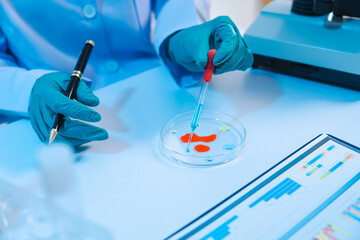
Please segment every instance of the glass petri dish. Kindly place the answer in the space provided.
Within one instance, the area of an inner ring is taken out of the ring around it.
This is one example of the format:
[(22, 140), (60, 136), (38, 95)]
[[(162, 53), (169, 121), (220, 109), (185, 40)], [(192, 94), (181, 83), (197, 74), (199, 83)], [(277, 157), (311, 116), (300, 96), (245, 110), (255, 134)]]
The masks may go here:
[(187, 142), (190, 134), (190, 127), (193, 115), (193, 112), (187, 112), (176, 116), (168, 121), (161, 130), (160, 137), (160, 149), (168, 157), (175, 160), (180, 163), (198, 166), (207, 166), (218, 165), (226, 163), (238, 156), (243, 149), (246, 137), (246, 130), (240, 121), (233, 117), (227, 114), (215, 111), (208, 111), (204, 110), (201, 114), (199, 124), (194, 133), (190, 147), (190, 152), (186, 152)]

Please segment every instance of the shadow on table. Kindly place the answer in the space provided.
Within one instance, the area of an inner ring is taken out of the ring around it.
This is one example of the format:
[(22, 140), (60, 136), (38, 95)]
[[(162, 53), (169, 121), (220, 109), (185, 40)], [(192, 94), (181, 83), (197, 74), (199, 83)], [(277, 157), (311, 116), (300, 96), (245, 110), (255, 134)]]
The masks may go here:
[(251, 74), (246, 73), (239, 71), (227, 73), (217, 76), (215, 76), (211, 86), (214, 90), (222, 93), (231, 99), (236, 108), (240, 110), (238, 117), (240, 118), (250, 113), (266, 107), (276, 100), (282, 93), (280, 88), (278, 84), (274, 79), (271, 74), (266, 75), (257, 73), (256, 71), (251, 71)]
[(80, 153), (85, 151), (96, 153), (109, 154), (121, 152), (130, 147), (130, 144), (120, 139), (116, 138), (117, 135), (128, 131), (129, 129), (121, 119), (119, 113), (129, 99), (133, 94), (135, 90), (134, 88), (130, 88), (124, 92), (120, 93), (116, 96), (117, 98), (112, 106), (108, 106), (101, 104), (95, 109), (102, 115), (102, 120), (98, 126), (103, 128), (107, 130), (109, 134), (109, 139), (102, 141), (90, 143), (75, 150)]

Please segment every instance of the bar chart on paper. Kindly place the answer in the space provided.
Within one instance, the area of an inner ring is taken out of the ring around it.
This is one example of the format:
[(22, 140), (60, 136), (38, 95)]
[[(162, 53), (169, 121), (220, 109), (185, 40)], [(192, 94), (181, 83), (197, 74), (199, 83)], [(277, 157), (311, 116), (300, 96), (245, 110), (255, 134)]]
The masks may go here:
[(300, 168), (300, 171), (305, 173), (306, 177), (312, 177), (317, 178), (317, 181), (322, 181), (331, 175), (335, 172), (340, 171), (346, 163), (354, 157), (354, 153), (339, 151), (336, 146), (333, 144), (324, 148), (322, 152), (312, 157), (310, 161), (309, 161)]
[(267, 202), (268, 202), (272, 199), (276, 200), (280, 198), (286, 194), (289, 195), (293, 194), (293, 193), (301, 187), (301, 185), (294, 181), (289, 178), (287, 178), (284, 180), (269, 191), (252, 203), (248, 206), (251, 208), (255, 207), (256, 205), (262, 201)]
[(348, 154), (345, 158), (337, 163), (332, 167), (324, 174), (319, 178), (319, 181), (322, 181), (323, 180), (332, 173), (340, 167), (346, 162), (354, 156), (353, 154)]
[[(306, 239), (310, 236), (317, 240), (360, 239), (360, 198), (358, 189), (360, 189), (360, 153), (344, 146), (335, 141), (327, 140), (308, 149), (296, 159), (289, 163), (286, 170), (281, 170), (257, 183), (255, 187), (239, 195), (219, 212), (200, 224), (194, 231), (187, 234), (183, 239), (219, 240), (240, 239), (292, 239), (293, 234), (298, 234), (309, 225), (311, 229), (299, 237), (293, 239)], [(348, 189), (355, 189), (352, 197), (348, 196), (341, 202), (331, 209), (335, 200), (351, 191)], [(323, 217), (314, 225), (312, 220), (323, 215)], [(354, 198), (355, 194), (357, 198), (349, 202), (350, 197)], [(333, 217), (329, 218), (332, 213)]]
[(342, 212), (341, 216), (345, 219), (350, 222), (352, 221), (356, 221), (360, 223), (360, 197), (357, 201), (350, 206), (343, 212)]
[(235, 215), (228, 220), (212, 231), (201, 239), (202, 240), (218, 240), (233, 239), (233, 238), (236, 233), (238, 226), (236, 221), (238, 218), (239, 217)]
[(335, 148), (335, 145), (332, 145), (325, 150), (312, 159), (304, 165), (302, 166), (300, 170), (304, 170), (306, 169), (322, 158), (329, 152)]
[(309, 236), (313, 236), (312, 239), (317, 240), (341, 240), (360, 239), (360, 195), (358, 190), (360, 187), (360, 182), (357, 182), (351, 187), (346, 192), (332, 203), (333, 204), (323, 211), (310, 221), (300, 230), (294, 235), (294, 239), (303, 239)]

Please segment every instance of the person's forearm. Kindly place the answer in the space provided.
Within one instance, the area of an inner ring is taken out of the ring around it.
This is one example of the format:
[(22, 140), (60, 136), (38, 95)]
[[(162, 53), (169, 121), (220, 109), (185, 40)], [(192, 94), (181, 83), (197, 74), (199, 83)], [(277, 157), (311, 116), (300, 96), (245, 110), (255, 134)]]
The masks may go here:
[(16, 67), (11, 67), (5, 66), (0, 68), (0, 111), (3, 113), (9, 112), (9, 113), (21, 116), (28, 116), (28, 111), (29, 99), (32, 88), (36, 80), (37, 79), (46, 73), (53, 72), (48, 70), (26, 70), (22, 68)]

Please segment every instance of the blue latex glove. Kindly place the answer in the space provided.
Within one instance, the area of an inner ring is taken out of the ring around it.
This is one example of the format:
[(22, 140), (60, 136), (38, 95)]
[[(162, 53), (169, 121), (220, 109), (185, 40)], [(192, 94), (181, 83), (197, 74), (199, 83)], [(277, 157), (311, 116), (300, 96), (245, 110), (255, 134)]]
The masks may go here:
[(55, 141), (65, 141), (75, 145), (79, 145), (94, 141), (104, 140), (108, 138), (106, 130), (80, 121), (69, 119), (71, 118), (91, 122), (98, 122), (101, 118), (100, 114), (85, 105), (93, 107), (99, 105), (99, 100), (86, 85), (83, 81), (80, 81), (76, 95), (76, 101), (70, 99), (64, 95), (70, 80), (70, 74), (58, 72), (42, 75), (35, 83), (30, 98), (30, 102), (28, 110), (32, 126), (38, 136), (44, 143), (48, 143), (51, 130), (56, 114), (60, 113), (66, 116), (63, 124), (60, 128)]
[(192, 72), (200, 72), (204, 71), (207, 61), (207, 54), (210, 49), (215, 48), (217, 52), (214, 57), (213, 62), (215, 69), (214, 73), (219, 74), (230, 71), (237, 70), (245, 70), (253, 65), (253, 56), (250, 49), (246, 45), (239, 32), (236, 26), (229, 17), (221, 16), (205, 23), (182, 30), (169, 37), (167, 44), (167, 55), (171, 61), (180, 65)]

